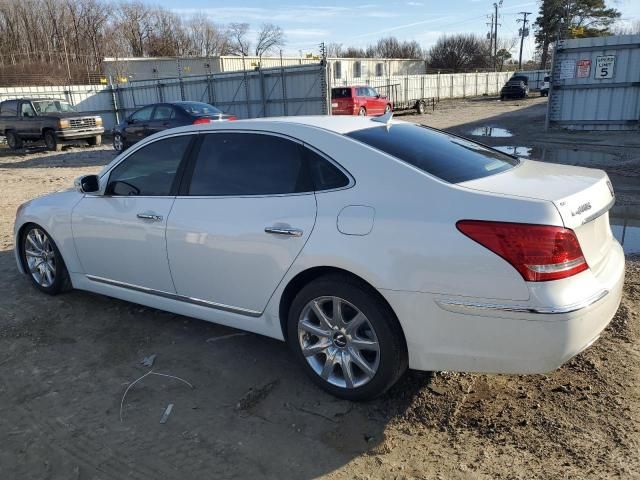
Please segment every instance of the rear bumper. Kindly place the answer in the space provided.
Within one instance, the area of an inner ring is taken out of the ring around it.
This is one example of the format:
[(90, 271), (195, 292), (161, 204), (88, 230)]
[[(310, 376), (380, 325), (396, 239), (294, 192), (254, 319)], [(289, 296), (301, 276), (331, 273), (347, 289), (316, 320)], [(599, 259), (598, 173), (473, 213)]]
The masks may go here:
[(104, 133), (104, 127), (96, 127), (94, 128), (88, 128), (80, 130), (62, 130), (56, 131), (57, 138), (64, 141), (69, 140), (81, 139), (90, 138)]
[(432, 371), (456, 371), (498, 373), (542, 373), (554, 370), (593, 343), (615, 315), (621, 300), (624, 278), (624, 257), (621, 247), (616, 242), (608, 262), (607, 269), (598, 276), (597, 289), (569, 303), (541, 305), (516, 304), (464, 297), (452, 298), (424, 293), (389, 291), (380, 290), (396, 312), (404, 331), (409, 353), (410, 368)]

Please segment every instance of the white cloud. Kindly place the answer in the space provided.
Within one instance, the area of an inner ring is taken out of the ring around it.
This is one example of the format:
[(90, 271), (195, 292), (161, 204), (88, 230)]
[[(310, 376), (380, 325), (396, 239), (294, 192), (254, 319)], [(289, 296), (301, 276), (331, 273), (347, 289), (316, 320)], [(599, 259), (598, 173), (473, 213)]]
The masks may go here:
[(415, 1), (408, 1), (406, 4), (406, 5), (414, 7), (423, 6), (424, 6), (424, 3)]

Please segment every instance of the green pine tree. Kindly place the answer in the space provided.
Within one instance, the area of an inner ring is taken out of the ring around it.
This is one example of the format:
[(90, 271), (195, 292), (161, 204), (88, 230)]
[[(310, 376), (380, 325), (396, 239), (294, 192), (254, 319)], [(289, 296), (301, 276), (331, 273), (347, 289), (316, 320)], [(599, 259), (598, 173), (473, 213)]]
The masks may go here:
[(547, 68), (549, 46), (559, 38), (571, 38), (601, 36), (610, 34), (610, 27), (620, 16), (620, 12), (613, 8), (608, 8), (604, 0), (542, 0), (538, 16), (534, 25), (536, 32), (536, 44), (541, 53), (541, 63), (540, 68)]

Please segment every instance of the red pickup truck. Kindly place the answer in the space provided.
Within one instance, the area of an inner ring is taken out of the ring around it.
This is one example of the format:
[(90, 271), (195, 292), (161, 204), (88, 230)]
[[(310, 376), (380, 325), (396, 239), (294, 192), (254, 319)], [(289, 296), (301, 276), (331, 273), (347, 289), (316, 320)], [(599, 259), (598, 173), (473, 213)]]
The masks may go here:
[(392, 103), (386, 97), (379, 94), (374, 88), (367, 86), (350, 86), (346, 87), (338, 87), (332, 88), (331, 97), (332, 115), (347, 115), (374, 116), (381, 115), (393, 109)]

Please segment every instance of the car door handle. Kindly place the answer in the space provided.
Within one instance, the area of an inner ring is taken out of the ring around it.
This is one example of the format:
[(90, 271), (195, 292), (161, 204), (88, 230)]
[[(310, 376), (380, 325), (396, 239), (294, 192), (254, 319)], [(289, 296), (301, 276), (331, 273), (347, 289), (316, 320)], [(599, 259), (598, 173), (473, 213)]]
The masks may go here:
[(266, 227), (264, 231), (267, 233), (279, 235), (298, 237), (300, 237), (303, 235), (303, 231), (299, 229), (294, 228), (282, 227)]
[(164, 216), (154, 214), (152, 213), (138, 213), (137, 216), (138, 218), (146, 220), (158, 221), (162, 221), (163, 217)]

